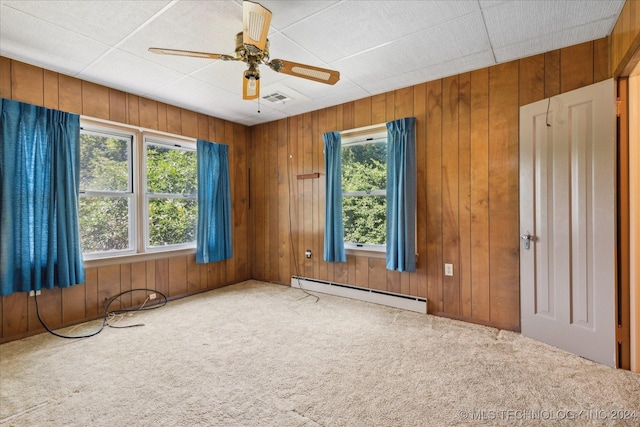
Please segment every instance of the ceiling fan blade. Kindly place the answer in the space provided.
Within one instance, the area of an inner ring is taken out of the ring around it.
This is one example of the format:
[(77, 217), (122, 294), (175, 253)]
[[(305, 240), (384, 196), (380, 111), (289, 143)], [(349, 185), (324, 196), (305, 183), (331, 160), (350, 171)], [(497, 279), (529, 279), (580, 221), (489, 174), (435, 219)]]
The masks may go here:
[(272, 13), (261, 5), (250, 1), (243, 1), (243, 43), (247, 49), (254, 54), (260, 53), (265, 49)]
[(235, 60), (237, 59), (232, 56), (228, 55), (211, 53), (190, 51), (170, 49), (158, 48), (149, 48), (148, 50), (153, 53), (158, 54), (172, 55), (203, 58), (212, 59)]
[(286, 61), (278, 59), (274, 59), (268, 63), (269, 67), (278, 72), (332, 85), (339, 81), (340, 77), (340, 73), (338, 71), (312, 66), (298, 63), (290, 61)]
[(260, 92), (260, 79), (249, 79), (243, 76), (243, 100), (249, 100), (258, 99)]

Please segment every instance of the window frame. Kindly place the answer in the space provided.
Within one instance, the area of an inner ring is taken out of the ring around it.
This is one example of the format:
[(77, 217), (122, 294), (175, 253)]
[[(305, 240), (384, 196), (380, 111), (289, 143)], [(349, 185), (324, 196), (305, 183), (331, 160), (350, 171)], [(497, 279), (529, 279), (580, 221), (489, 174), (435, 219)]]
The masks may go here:
[[(382, 140), (387, 141), (387, 133), (386, 124), (384, 123), (340, 132), (341, 138), (341, 149), (347, 146), (359, 145), (378, 142)], [(346, 254), (353, 255), (360, 255), (374, 257), (386, 257), (386, 237), (385, 244), (379, 245), (360, 243), (346, 242), (343, 237), (343, 242)], [(374, 190), (370, 192), (359, 191), (357, 192), (341, 192), (343, 203), (346, 193), (348, 197), (362, 197), (373, 196), (377, 197), (384, 196), (386, 202), (386, 189), (382, 190)]]
[(89, 260), (130, 255), (137, 253), (136, 238), (138, 232), (136, 219), (138, 210), (137, 196), (135, 190), (136, 186), (135, 165), (137, 163), (136, 142), (136, 135), (123, 129), (115, 128), (112, 129), (95, 125), (91, 123), (83, 123), (81, 119), (81, 133), (93, 134), (103, 136), (111, 136), (129, 140), (129, 157), (127, 163), (129, 173), (128, 180), (128, 191), (126, 192), (103, 190), (86, 190), (79, 189), (79, 198), (92, 197), (115, 197), (127, 199), (129, 204), (128, 222), (129, 230), (129, 239), (128, 249), (113, 250), (85, 253), (83, 250), (83, 260)]
[(145, 234), (146, 224), (145, 201), (146, 181), (145, 138), (164, 141), (171, 144), (192, 148), (195, 152), (197, 139), (160, 131), (143, 128), (91, 117), (81, 116), (80, 121), (81, 130), (105, 134), (122, 135), (132, 135), (132, 155), (130, 159), (133, 174), (131, 182), (134, 200), (129, 219), (134, 241), (133, 248), (125, 251), (109, 251), (87, 254), (83, 253), (83, 259), (87, 268), (129, 262), (135, 262), (152, 260), (169, 256), (195, 254), (196, 242), (191, 245), (173, 245), (146, 250), (146, 239)]
[(159, 146), (170, 149), (178, 149), (184, 151), (190, 151), (196, 153), (196, 143), (170, 138), (166, 136), (158, 136), (149, 132), (143, 132), (142, 153), (143, 158), (141, 172), (141, 187), (143, 199), (141, 224), (143, 225), (143, 244), (144, 252), (148, 253), (155, 252), (164, 252), (177, 249), (196, 249), (197, 235), (192, 242), (162, 246), (150, 246), (149, 215), (149, 203), (151, 199), (189, 199), (198, 201), (197, 188), (197, 180), (196, 183), (196, 192), (189, 195), (174, 193), (150, 193), (148, 188), (147, 171), (147, 146), (152, 145)]

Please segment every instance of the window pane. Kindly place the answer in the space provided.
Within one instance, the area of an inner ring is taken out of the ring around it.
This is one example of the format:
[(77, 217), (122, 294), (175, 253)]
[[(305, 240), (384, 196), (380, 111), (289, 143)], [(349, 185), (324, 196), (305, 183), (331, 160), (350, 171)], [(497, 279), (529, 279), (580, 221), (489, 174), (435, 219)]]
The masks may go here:
[(81, 242), (83, 253), (89, 253), (130, 249), (129, 244), (129, 197), (100, 197), (84, 196), (79, 198), (79, 215)]
[(154, 247), (190, 243), (195, 241), (198, 209), (196, 200), (192, 199), (164, 198), (150, 198), (148, 208), (149, 246)]
[(158, 145), (148, 144), (146, 148), (147, 162), (147, 192), (151, 193), (174, 194), (196, 194), (197, 188), (196, 151), (190, 151)]
[(386, 189), (386, 141), (370, 143), (355, 145), (343, 146), (342, 153), (342, 188), (343, 192), (361, 191), (382, 190)]
[[(386, 141), (378, 141), (342, 146), (342, 181), (343, 201), (344, 241), (348, 243), (368, 245), (384, 245), (386, 241), (386, 197), (384, 196), (386, 188)], [(378, 191), (377, 196), (370, 193), (374, 191)]]
[(377, 245), (384, 245), (386, 241), (386, 198), (381, 196), (366, 196), (362, 197), (347, 197), (343, 198), (344, 239), (346, 243)]
[(130, 165), (131, 139), (117, 136), (82, 132), (80, 147), (80, 190), (115, 191), (130, 192)]

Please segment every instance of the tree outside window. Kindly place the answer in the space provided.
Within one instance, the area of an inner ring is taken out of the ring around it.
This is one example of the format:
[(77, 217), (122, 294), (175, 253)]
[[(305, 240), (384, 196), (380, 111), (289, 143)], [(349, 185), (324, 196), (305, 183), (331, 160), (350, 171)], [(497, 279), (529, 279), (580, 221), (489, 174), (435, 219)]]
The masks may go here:
[(345, 243), (352, 244), (356, 246), (384, 246), (386, 241), (386, 139), (372, 139), (342, 144), (342, 175), (344, 238)]
[(132, 222), (135, 200), (132, 185), (132, 137), (128, 135), (105, 134), (83, 130), (80, 137), (80, 181), (79, 218), (81, 245), (85, 255), (134, 250), (134, 229)]
[(195, 247), (197, 224), (197, 159), (195, 145), (176, 139), (155, 136), (134, 130), (127, 134), (127, 128), (113, 127), (105, 124), (94, 127), (89, 125), (81, 130), (80, 147), (80, 185), (79, 214), (81, 245), (86, 259), (138, 253), (148, 251), (158, 251), (191, 247)]
[(151, 248), (194, 243), (196, 238), (198, 207), (197, 202), (197, 186), (196, 151), (179, 147), (165, 145), (153, 142), (147, 141), (146, 146), (146, 205), (148, 233), (146, 245)]

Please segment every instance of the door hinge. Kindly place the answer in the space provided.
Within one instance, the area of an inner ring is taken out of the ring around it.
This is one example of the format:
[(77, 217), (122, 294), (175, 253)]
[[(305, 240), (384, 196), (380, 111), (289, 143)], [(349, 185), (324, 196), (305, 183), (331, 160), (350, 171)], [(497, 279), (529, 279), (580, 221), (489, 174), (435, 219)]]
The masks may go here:
[(621, 111), (621, 106), (622, 102), (620, 97), (616, 98), (616, 116), (619, 117), (620, 117)]

